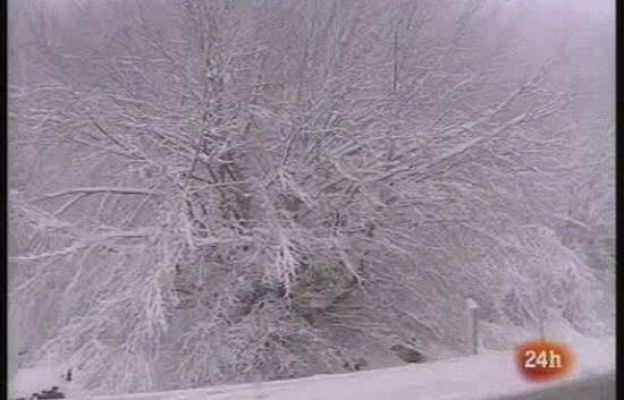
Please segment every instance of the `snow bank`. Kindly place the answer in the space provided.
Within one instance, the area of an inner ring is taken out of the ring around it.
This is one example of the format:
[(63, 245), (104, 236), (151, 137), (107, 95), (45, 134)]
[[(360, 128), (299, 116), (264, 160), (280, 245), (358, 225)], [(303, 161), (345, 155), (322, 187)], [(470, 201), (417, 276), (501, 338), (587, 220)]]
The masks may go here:
[(33, 393), (39, 392), (42, 390), (49, 390), (52, 386), (56, 386), (60, 388), (59, 390), (68, 397), (77, 398), (84, 398), (82, 393), (76, 384), (65, 381), (64, 375), (68, 369), (61, 366), (44, 365), (35, 367), (25, 368), (20, 368), (14, 378), (10, 380), (9, 391), (9, 398), (11, 399), (23, 397), (29, 399)]
[[(94, 400), (241, 400), (249, 399), (292, 400), (378, 400), (385, 399), (402, 400), (425, 399), (448, 400), (475, 400), (513, 398), (523, 394), (533, 396), (537, 393), (551, 393), (548, 398), (557, 398), (558, 391), (575, 390), (575, 384), (586, 382), (584, 390), (605, 390), (592, 388), (592, 380), (609, 383), (615, 369), (615, 339), (611, 337), (606, 339), (592, 339), (569, 334), (566, 339), (576, 352), (578, 363), (577, 368), (571, 376), (554, 383), (535, 383), (527, 381), (516, 371), (512, 352), (488, 352), (474, 356), (458, 358), (423, 364), (414, 364), (402, 367), (365, 371), (356, 373), (332, 375), (319, 375), (307, 378), (231, 386), (225, 386), (188, 390), (89, 397)], [(598, 395), (591, 398), (607, 398)]]

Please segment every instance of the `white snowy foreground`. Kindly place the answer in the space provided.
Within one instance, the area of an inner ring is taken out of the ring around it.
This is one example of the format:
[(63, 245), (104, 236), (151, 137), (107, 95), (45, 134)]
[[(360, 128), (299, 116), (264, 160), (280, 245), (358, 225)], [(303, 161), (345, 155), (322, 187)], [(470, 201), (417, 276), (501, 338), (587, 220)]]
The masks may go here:
[[(615, 339), (575, 339), (573, 343), (568, 342), (575, 350), (577, 358), (577, 368), (571, 376), (553, 383), (535, 383), (526, 381), (516, 370), (512, 352), (489, 352), (474, 356), (450, 359), (430, 363), (336, 375), (323, 375), (291, 380), (151, 393), (141, 393), (99, 396), (89, 396), (65, 385), (64, 391), (69, 398), (77, 399), (110, 400), (248, 400), (256, 399), (275, 400), (386, 400), (417, 400), (437, 399), (441, 400), (544, 399), (615, 399), (614, 389), (615, 359)], [(27, 386), (37, 380), (23, 370), (14, 383), (13, 388), (29, 394), (42, 388), (28, 391)], [(41, 386), (43, 372), (39, 371), (38, 385)]]

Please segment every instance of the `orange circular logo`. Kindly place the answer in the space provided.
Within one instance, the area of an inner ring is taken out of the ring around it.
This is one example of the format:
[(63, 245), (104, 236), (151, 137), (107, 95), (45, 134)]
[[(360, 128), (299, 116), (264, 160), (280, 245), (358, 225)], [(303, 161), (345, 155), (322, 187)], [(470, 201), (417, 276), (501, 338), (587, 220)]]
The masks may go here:
[(576, 361), (575, 356), (571, 349), (566, 345), (561, 343), (546, 341), (533, 341), (522, 344), (516, 348), (516, 363), (521, 373), (528, 379), (532, 381), (547, 381), (561, 378), (573, 372)]

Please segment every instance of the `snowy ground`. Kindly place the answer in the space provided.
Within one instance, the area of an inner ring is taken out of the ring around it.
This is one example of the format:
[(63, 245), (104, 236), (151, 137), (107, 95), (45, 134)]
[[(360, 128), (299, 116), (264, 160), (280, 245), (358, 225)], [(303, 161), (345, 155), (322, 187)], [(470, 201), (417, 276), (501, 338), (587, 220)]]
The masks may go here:
[[(259, 399), (282, 400), (341, 400), (420, 399), (460, 400), (525, 399), (615, 399), (613, 388), (615, 364), (615, 339), (590, 339), (577, 336), (567, 336), (566, 340), (576, 351), (578, 363), (577, 368), (571, 376), (555, 383), (539, 384), (528, 382), (516, 372), (512, 352), (488, 352), (474, 356), (450, 359), (430, 363), (336, 375), (321, 375), (293, 380), (153, 393), (141, 393), (90, 397), (76, 388), (59, 385), (69, 398), (107, 400), (244, 400)], [(30, 394), (58, 381), (60, 374), (52, 369), (41, 368), (20, 371), (12, 387), (21, 395)]]

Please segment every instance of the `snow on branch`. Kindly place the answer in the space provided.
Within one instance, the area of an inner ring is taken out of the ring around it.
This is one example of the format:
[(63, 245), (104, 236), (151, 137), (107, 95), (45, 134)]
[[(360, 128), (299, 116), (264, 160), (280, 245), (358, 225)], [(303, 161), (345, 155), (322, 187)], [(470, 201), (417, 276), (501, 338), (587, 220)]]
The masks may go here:
[(67, 189), (41, 196), (38, 200), (50, 199), (67, 195), (94, 194), (102, 194), (100, 193), (109, 194), (136, 195), (157, 195), (161, 194), (158, 192), (147, 190), (143, 188), (119, 187), (83, 187), (77, 188)]

